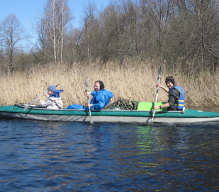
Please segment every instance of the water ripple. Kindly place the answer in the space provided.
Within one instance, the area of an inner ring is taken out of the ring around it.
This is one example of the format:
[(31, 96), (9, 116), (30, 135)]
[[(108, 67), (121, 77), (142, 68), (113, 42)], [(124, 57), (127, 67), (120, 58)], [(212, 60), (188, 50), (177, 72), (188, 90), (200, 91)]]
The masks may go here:
[(0, 169), (1, 173), (0, 178), (1, 191), (102, 191), (193, 191), (197, 190), (202, 191), (215, 191), (219, 190), (219, 179), (218, 175), (219, 167), (219, 126), (217, 123), (201, 124), (187, 124), (175, 125), (167, 124), (148, 126), (137, 124), (119, 124), (95, 123), (91, 125), (87, 123), (76, 123), (25, 121), (16, 120), (10, 121), (0, 120), (0, 137), (1, 141), (0, 150), (1, 154), (0, 159)]

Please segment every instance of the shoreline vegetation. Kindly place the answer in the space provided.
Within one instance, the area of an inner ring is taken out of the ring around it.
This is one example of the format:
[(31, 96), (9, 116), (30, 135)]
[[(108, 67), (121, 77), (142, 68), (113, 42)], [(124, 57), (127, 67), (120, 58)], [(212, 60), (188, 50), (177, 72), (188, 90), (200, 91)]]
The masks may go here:
[[(12, 73), (1, 73), (0, 78), (2, 94), (0, 101), (0, 106), (8, 105), (12, 105), (15, 103), (22, 103), (29, 104), (47, 90), (47, 87), (52, 84), (55, 85), (60, 84), (56, 89), (65, 90), (60, 95), (63, 101), (64, 107), (73, 104), (87, 105), (87, 99), (85, 95), (85, 83), (84, 78), (86, 77), (89, 83), (89, 91), (93, 90), (93, 85), (96, 80), (101, 80), (105, 83), (105, 88), (113, 92), (114, 96), (110, 103), (110, 104), (119, 99), (127, 99), (142, 102), (154, 102), (155, 98), (158, 74), (158, 70), (160, 66), (160, 60), (155, 60), (125, 59), (122, 64), (118, 61), (110, 61), (105, 64), (97, 61), (95, 62), (80, 63), (66, 64), (68, 63), (61, 64), (53, 63), (45, 65), (41, 64), (35, 65), (27, 70), (25, 71), (16, 71)], [(167, 69), (167, 64), (163, 62), (162, 67), (161, 84), (165, 85), (165, 78), (171, 74), (175, 79), (176, 84), (181, 86), (184, 90), (185, 94), (185, 106), (190, 108), (192, 106), (197, 108), (202, 107), (219, 106), (219, 90), (217, 86), (219, 83), (219, 78), (216, 72), (206, 71), (187, 76), (182, 70), (178, 69), (171, 71)], [(158, 98), (158, 102), (164, 101), (168, 101), (168, 94), (163, 90), (159, 89)], [(39, 104), (38, 100), (35, 104)]]

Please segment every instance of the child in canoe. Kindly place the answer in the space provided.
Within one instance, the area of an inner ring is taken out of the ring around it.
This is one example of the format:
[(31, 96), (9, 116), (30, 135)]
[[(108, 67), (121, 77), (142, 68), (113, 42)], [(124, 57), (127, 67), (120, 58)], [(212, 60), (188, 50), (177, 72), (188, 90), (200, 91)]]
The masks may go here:
[(50, 85), (47, 90), (47, 92), (44, 92), (44, 94), (47, 98), (46, 102), (41, 99), (41, 95), (39, 98), (41, 106), (46, 108), (49, 109), (63, 109), (63, 103), (61, 97), (60, 98), (59, 93), (63, 92), (63, 90), (57, 90), (55, 86), (54, 85)]

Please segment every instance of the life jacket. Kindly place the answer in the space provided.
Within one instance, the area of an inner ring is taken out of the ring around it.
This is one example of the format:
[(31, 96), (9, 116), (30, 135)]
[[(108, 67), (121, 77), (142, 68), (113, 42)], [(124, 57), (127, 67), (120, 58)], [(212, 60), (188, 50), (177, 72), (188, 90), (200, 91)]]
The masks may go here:
[(184, 101), (185, 97), (184, 99), (184, 93), (183, 89), (179, 86), (174, 86), (170, 88), (169, 93), (173, 90), (171, 89), (175, 89), (179, 91), (180, 95), (179, 99), (175, 101), (177, 102), (174, 103), (174, 108), (181, 110), (183, 109), (184, 105)]

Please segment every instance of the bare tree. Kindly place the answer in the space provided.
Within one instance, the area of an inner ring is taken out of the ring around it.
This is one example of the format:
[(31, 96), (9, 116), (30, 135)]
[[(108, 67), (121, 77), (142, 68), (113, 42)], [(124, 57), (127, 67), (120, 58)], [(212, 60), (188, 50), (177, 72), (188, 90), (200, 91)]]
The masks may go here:
[(48, 49), (52, 49), (53, 59), (55, 63), (59, 60), (62, 64), (63, 58), (63, 51), (65, 44), (64, 40), (68, 29), (68, 26), (73, 18), (71, 15), (70, 10), (68, 6), (68, 0), (47, 0), (43, 13), (38, 20), (38, 24), (36, 28), (36, 30), (38, 34), (38, 40), (42, 49), (48, 53), (49, 53)]
[(84, 9), (83, 24), (84, 26), (82, 30), (84, 43), (85, 48), (87, 55), (88, 62), (91, 58), (91, 53), (92, 41), (94, 41), (94, 35), (92, 39), (92, 33), (94, 33), (95, 29), (95, 22), (96, 20), (95, 15), (96, 9), (96, 5), (90, 2), (88, 2), (88, 4)]
[(100, 13), (99, 18), (99, 29), (101, 34), (99, 40), (100, 50), (99, 54), (104, 63), (108, 61), (109, 60), (116, 58), (117, 59), (122, 59), (120, 58), (119, 58), (121, 54), (125, 55), (124, 52), (125, 51), (127, 47), (124, 48), (123, 36), (121, 35), (124, 35), (123, 30), (124, 23), (122, 19), (121, 18), (121, 8), (115, 4), (112, 3), (108, 6)]
[(16, 49), (18, 48), (19, 42), (27, 38), (27, 35), (25, 35), (24, 31), (16, 15), (14, 14), (9, 14), (3, 21), (1, 24), (1, 38), (2, 44), (4, 51), (8, 58), (9, 62), (10, 71), (13, 71), (14, 68), (13, 63), (13, 59)]
[(99, 59), (105, 62), (115, 59), (122, 61), (125, 57), (151, 58), (155, 59), (162, 58), (168, 62), (169, 69), (173, 70), (180, 67), (187, 73), (191, 71), (189, 67), (190, 63), (195, 66), (194, 71), (209, 69), (216, 69), (219, 65), (219, 7), (219, 0), (125, 0), (113, 1), (106, 7), (100, 11), (94, 4), (90, 3), (84, 10), (83, 25), (81, 29), (68, 30), (68, 26), (71, 16), (68, 11), (67, 0), (48, 0), (44, 9), (44, 13), (40, 18), (38, 27), (39, 39), (43, 51), (47, 58), (52, 59), (56, 62), (67, 58), (68, 61), (94, 60)]
[[(175, 61), (180, 59), (183, 66), (183, 69), (188, 70), (186, 73), (193, 71), (186, 66), (187, 61), (195, 66), (194, 71), (209, 69), (214, 69), (218, 66), (219, 44), (218, 27), (219, 29), (219, 17), (218, 13), (219, 9), (219, 4), (217, 0), (194, 0), (192, 1), (178, 0), (174, 7), (175, 9), (175, 16), (171, 18), (168, 22), (169, 28), (168, 26), (167, 33), (166, 44), (165, 48), (166, 58), (169, 62), (171, 61), (176, 64)], [(173, 4), (175, 2), (171, 0)]]

